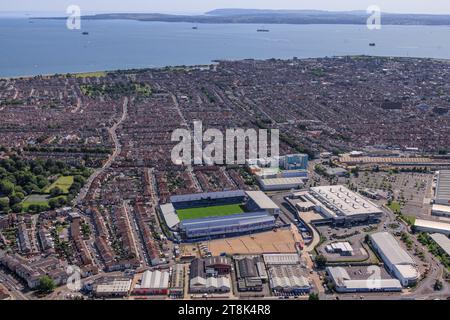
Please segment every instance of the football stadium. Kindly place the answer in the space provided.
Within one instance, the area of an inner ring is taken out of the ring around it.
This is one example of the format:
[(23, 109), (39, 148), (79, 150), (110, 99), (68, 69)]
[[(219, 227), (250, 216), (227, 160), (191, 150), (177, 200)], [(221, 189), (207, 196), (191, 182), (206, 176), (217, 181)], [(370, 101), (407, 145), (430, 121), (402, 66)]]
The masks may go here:
[(185, 240), (200, 240), (237, 235), (274, 229), (279, 209), (274, 202), (261, 191), (250, 191), (236, 190), (230, 191), (204, 193), (172, 196), (169, 203), (160, 206), (161, 213), (169, 229), (178, 234)]

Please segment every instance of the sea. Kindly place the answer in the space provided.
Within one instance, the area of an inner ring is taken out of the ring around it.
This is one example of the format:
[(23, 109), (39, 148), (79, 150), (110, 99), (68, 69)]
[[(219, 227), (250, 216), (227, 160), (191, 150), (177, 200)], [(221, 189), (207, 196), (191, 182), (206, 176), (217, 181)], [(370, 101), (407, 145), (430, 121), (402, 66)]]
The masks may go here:
[[(125, 20), (81, 20), (81, 30), (71, 30), (67, 28), (65, 20), (37, 20), (26, 17), (0, 17), (0, 77), (14, 77), (46, 74), (87, 72), (124, 69), (209, 64), (214, 60), (261, 59), (279, 58), (284, 59), (296, 57), (301, 58), (326, 57), (349, 55), (362, 55), (418, 57), (450, 59), (450, 26), (382, 26), (380, 30), (370, 30), (364, 25), (292, 25), (284, 24), (270, 25), (240, 24), (208, 24), (145, 22)], [(268, 29), (270, 32), (257, 32), (257, 29)]]

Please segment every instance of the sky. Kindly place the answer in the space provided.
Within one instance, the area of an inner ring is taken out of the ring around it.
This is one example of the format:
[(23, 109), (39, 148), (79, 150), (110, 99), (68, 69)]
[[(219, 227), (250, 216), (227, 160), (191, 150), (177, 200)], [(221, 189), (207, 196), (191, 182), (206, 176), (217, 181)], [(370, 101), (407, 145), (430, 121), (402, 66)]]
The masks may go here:
[(337, 11), (354, 10), (364, 10), (371, 5), (376, 5), (380, 7), (383, 12), (416, 13), (450, 14), (450, 0), (0, 0), (0, 12), (14, 12), (18, 11), (33, 12), (65, 12), (69, 5), (79, 5), (83, 13), (94, 12), (139, 12), (184, 13), (202, 13), (212, 9), (223, 8), (247, 8), (270, 9), (313, 9)]

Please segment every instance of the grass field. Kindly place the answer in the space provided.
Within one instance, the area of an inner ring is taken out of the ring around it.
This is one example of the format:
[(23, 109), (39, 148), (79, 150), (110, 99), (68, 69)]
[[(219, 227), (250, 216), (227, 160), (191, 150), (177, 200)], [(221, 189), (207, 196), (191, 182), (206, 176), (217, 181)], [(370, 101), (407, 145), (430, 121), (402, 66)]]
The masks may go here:
[[(50, 198), (51, 200), (50, 195), (36, 194), (32, 194), (25, 198), (22, 202), (22, 208), (24, 212), (28, 210), (29, 206), (33, 205), (37, 205), (46, 206), (49, 208), (49, 204)], [(67, 200), (67, 196), (62, 195), (54, 198), (55, 199), (63, 198)]]
[(77, 78), (82, 78), (99, 77), (103, 77), (107, 75), (106, 72), (100, 71), (98, 72), (94, 72), (78, 73), (72, 74)]
[(52, 188), (58, 187), (66, 194), (68, 193), (70, 188), (74, 181), (74, 177), (72, 176), (62, 176), (60, 177), (48, 187), (44, 190), (45, 193), (49, 193)]
[(233, 205), (213, 206), (207, 207), (193, 208), (177, 210), (177, 213), (180, 220), (195, 219), (210, 217), (223, 216), (237, 214), (246, 212), (245, 211), (240, 204), (231, 204)]

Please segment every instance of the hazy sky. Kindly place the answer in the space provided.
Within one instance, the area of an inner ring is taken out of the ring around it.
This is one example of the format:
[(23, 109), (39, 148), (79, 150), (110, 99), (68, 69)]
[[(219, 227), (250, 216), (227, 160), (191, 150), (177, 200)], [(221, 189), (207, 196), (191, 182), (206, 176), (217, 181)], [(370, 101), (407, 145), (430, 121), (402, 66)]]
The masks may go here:
[(79, 5), (84, 12), (91, 12), (95, 11), (108, 12), (163, 12), (186, 13), (200, 13), (217, 8), (250, 8), (273, 9), (304, 9), (343, 10), (364, 10), (370, 5), (378, 5), (385, 12), (422, 13), (450, 13), (450, 0), (0, 0), (0, 11), (51, 11), (64, 12), (67, 6), (73, 4)]

